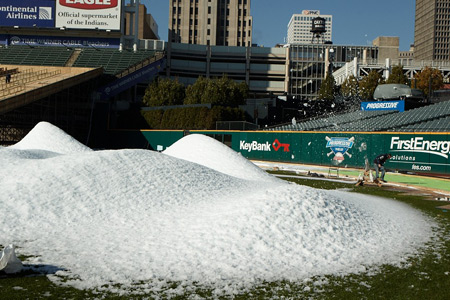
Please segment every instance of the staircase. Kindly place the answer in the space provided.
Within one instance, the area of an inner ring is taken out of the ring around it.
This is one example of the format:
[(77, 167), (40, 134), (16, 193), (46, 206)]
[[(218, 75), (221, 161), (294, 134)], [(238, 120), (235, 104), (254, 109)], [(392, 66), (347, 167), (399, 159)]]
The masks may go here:
[(81, 52), (81, 49), (75, 49), (72, 54), (69, 58), (65, 65), (65, 67), (72, 67), (75, 62), (79, 56)]

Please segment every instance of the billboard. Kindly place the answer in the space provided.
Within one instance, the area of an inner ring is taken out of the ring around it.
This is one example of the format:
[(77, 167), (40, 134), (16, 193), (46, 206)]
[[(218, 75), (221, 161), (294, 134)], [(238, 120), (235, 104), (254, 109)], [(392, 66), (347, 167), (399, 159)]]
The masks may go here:
[(113, 30), (120, 30), (121, 20), (121, 12), (122, 0), (56, 0), (56, 27), (62, 27), (76, 29), (90, 29)]
[(450, 161), (449, 157), (450, 153), (450, 143), (449, 136), (445, 134), (407, 134), (397, 135), (393, 134), (388, 138), (389, 146), (389, 151), (393, 156), (390, 160), (400, 169), (406, 169), (415, 172), (421, 171), (431, 173), (433, 172), (446, 173), (450, 172)]
[(361, 110), (365, 111), (374, 110), (394, 110), (402, 112), (405, 110), (405, 101), (403, 100), (398, 100), (394, 101), (379, 101), (365, 102), (361, 102)]
[[(226, 131), (213, 131), (191, 130), (188, 132), (209, 135), (219, 140), (221, 135), (229, 135), (231, 140), (231, 148), (248, 159), (319, 165), (330, 167), (339, 165), (343, 168), (351, 167), (364, 168), (367, 159), (371, 167), (374, 158), (383, 153), (391, 153), (392, 157), (386, 164), (386, 169), (418, 173), (450, 174), (450, 133), (361, 133), (333, 132), (333, 137), (328, 137), (330, 133), (318, 132)], [(183, 136), (183, 131), (172, 131), (142, 130), (143, 135), (147, 138), (149, 149), (166, 148)]]
[(32, 0), (0, 0), (0, 26), (34, 27), (42, 27), (46, 28), (55, 26), (55, 0), (38, 0), (40, 1)]

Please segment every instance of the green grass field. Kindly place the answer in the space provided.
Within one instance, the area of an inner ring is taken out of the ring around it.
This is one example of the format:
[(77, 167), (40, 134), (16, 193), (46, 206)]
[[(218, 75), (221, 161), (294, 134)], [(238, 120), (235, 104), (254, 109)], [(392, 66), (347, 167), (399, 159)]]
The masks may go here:
[[(449, 203), (425, 200), (422, 196), (413, 196), (376, 187), (358, 187), (343, 183), (304, 179), (284, 178), (297, 183), (323, 189), (345, 189), (353, 192), (374, 195), (394, 199), (408, 204), (422, 211), (436, 221), (439, 226), (435, 239), (425, 248), (420, 256), (408, 260), (404, 267), (400, 268), (387, 265), (380, 266), (378, 270), (367, 273), (344, 276), (327, 276), (300, 282), (271, 282), (255, 288), (249, 293), (236, 296), (232, 299), (450, 299), (450, 212), (436, 207)], [(82, 291), (71, 288), (58, 286), (51, 282), (46, 275), (35, 271), (28, 270), (20, 274), (11, 277), (0, 273), (0, 299), (157, 299), (168, 299), (162, 295), (122, 296), (92, 291)], [(176, 299), (209, 299), (213, 298), (210, 291), (197, 288)], [(230, 299), (226, 297), (219, 299)]]

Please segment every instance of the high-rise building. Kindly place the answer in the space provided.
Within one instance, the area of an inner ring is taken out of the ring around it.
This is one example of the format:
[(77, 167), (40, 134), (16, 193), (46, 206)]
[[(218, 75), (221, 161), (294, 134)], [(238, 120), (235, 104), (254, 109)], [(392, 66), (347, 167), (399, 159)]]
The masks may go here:
[(170, 0), (169, 25), (169, 41), (178, 43), (211, 45), (242, 46), (251, 46), (252, 42), (252, 18), (250, 15), (250, 0)]
[(301, 14), (293, 14), (288, 24), (287, 41), (285, 41), (289, 44), (309, 44), (313, 43), (313, 33), (311, 32), (313, 19), (319, 17), (325, 19), (325, 27), (326, 31), (323, 35), (323, 41), (332, 41), (332, 15), (321, 15), (319, 10), (303, 10)]
[(414, 57), (415, 60), (423, 60), (446, 61), (450, 60), (450, 0), (416, 0), (415, 17)]
[[(147, 13), (147, 9), (145, 5), (140, 4), (138, 8), (137, 16), (138, 14), (138, 20), (135, 20), (134, 14), (130, 14), (129, 12), (125, 11), (125, 22), (124, 31), (126, 35), (131, 35), (135, 30), (135, 22), (137, 21), (138, 28), (137, 33), (139, 39), (159, 39), (158, 30), (158, 26), (152, 15), (149, 13)], [(128, 4), (127, 8), (131, 6)]]

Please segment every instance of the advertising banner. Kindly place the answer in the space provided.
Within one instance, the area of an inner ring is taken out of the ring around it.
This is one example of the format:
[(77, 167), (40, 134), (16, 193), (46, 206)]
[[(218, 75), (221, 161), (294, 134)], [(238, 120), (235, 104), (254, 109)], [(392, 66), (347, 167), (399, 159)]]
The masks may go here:
[(122, 0), (56, 0), (56, 27), (61, 27), (77, 29), (90, 29), (113, 30), (120, 30), (121, 18), (121, 12)]
[[(318, 132), (312, 133), (300, 132), (296, 133), (272, 132), (250, 132), (214, 131), (215, 138), (221, 134), (231, 135), (231, 148), (249, 159), (273, 161), (339, 167), (354, 167), (363, 169), (367, 161), (373, 170), (373, 161), (376, 156), (386, 153), (392, 154), (392, 158), (385, 165), (387, 170), (394, 171), (404, 171), (414, 173), (450, 174), (450, 135), (446, 133), (439, 134), (425, 133), (421, 134), (417, 133), (406, 134), (402, 133), (353, 133), (349, 134), (344, 132), (338, 133), (324, 133)], [(155, 146), (160, 144), (167, 148), (170, 143), (164, 144), (160, 137), (152, 136), (148, 132), (146, 136), (148, 143)], [(197, 133), (209, 135), (212, 131), (190, 131)], [(157, 134), (164, 134), (160, 131), (153, 131)], [(166, 135), (171, 133), (167, 130)]]
[(119, 48), (120, 43), (120, 39), (116, 38), (99, 38), (77, 37), (44, 36), (18, 35), (5, 35), (0, 34), (0, 44), (15, 45), (42, 46), (53, 46), (74, 47), (81, 48), (85, 47), (98, 48)]
[(445, 173), (450, 171), (450, 161), (449, 157), (450, 153), (450, 143), (448, 135), (444, 134), (403, 134), (401, 135), (394, 135), (388, 136), (389, 147), (389, 151), (393, 156), (391, 159), (392, 164), (399, 169), (405, 169), (414, 172)]
[(40, 1), (32, 0), (0, 0), (0, 26), (36, 27), (41, 28), (54, 27), (55, 23), (55, 1), (47, 0), (38, 0)]
[(398, 100), (394, 101), (383, 101), (365, 102), (361, 102), (361, 110), (365, 111), (372, 110), (394, 110), (402, 112), (405, 110), (405, 101), (403, 100)]

